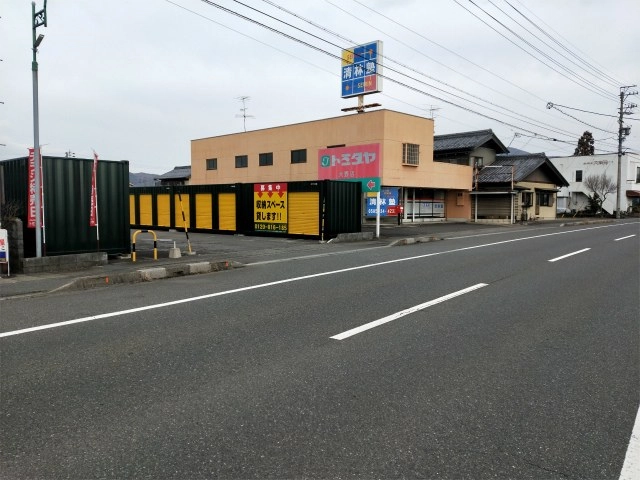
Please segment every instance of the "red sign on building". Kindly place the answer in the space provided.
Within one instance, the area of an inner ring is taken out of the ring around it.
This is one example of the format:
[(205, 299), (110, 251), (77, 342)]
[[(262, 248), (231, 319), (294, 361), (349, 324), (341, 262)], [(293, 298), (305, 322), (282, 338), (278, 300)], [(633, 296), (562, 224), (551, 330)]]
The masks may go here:
[(347, 147), (320, 149), (318, 153), (318, 179), (323, 180), (327, 179), (334, 180), (354, 180), (368, 178), (380, 177), (380, 167), (381, 161), (380, 144), (375, 144), (359, 145)]

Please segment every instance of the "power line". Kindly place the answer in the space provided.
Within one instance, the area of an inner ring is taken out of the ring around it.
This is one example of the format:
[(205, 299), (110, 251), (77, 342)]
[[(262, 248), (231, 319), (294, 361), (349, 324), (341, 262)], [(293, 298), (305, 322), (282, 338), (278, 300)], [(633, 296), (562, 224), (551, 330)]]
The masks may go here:
[(615, 132), (608, 131), (594, 126), (579, 119), (563, 111), (556, 105), (550, 102), (547, 104), (547, 108), (549, 109), (553, 108), (557, 110), (561, 113), (583, 124), (595, 129), (602, 131), (606, 133), (615, 134)]
[[(554, 32), (557, 36), (561, 38), (570, 45), (577, 51), (583, 54), (583, 55), (587, 55), (565, 38), (559, 33), (546, 23), (539, 17), (535, 13), (530, 10), (518, 0), (515, 0), (522, 8), (526, 10), (544, 25), (548, 29)], [(567, 51), (573, 55), (588, 66), (600, 72), (596, 67), (585, 61), (581, 59), (575, 54), (570, 51), (567, 47), (565, 47), (556, 41), (560, 45)], [(605, 73), (601, 72), (605, 76), (612, 80), (615, 85), (620, 85), (626, 83), (616, 79)], [(547, 34), (545, 30), (536, 25), (537, 29), (538, 28), (551, 38), (551, 36)], [(504, 1), (511, 6), (507, 0)], [(512, 8), (516, 8), (512, 6)]]
[[(551, 137), (542, 136), (533, 131), (476, 111), (472, 109), (447, 100), (419, 89), (387, 75), (382, 77), (392, 82), (421, 94), (441, 101), (473, 114), (487, 118), (501, 124), (539, 136), (543, 138), (549, 138)], [(286, 38), (306, 46), (331, 57), (340, 60), (340, 56), (331, 53), (317, 46), (313, 45), (308, 42), (274, 28), (251, 18), (207, 0), (202, 0), (206, 3), (217, 8), (262, 27)], [(230, 28), (207, 17), (187, 9), (169, 0), (166, 1), (219, 25)], [(277, 50), (290, 56), (289, 54), (271, 45), (256, 39), (236, 30), (229, 29)], [(330, 44), (332, 43), (320, 38), (321, 40)], [(321, 70), (327, 71), (325, 68)]]
[[(209, 0), (202, 0), (206, 4), (215, 7), (268, 29), (276, 33), (280, 33), (286, 37), (308, 46), (312, 45), (302, 40), (280, 31), (242, 14), (217, 4)], [(233, 0), (237, 3), (247, 8), (294, 29), (302, 32), (310, 36), (342, 50), (343, 47), (273, 16), (246, 4), (238, 0)], [(478, 106), (483, 106), (478, 103), (424, 82), (387, 66), (386, 68), (407, 78), (451, 96)], [(530, 119), (535, 123), (502, 113), (502, 115), (518, 120), (538, 128), (564, 134), (570, 134), (569, 132), (561, 131), (550, 125), (544, 125), (536, 120)], [(423, 92), (424, 94), (458, 107), (465, 108), (452, 102), (430, 94)], [(487, 101), (483, 100), (487, 103), (491, 104), (520, 116), (524, 117), (523, 115)], [(388, 76), (382, 75), (381, 76), (401, 85), (407, 87), (407, 85)], [(316, 46), (311, 47), (339, 59), (341, 58), (324, 50)], [(470, 109), (467, 111), (483, 115)], [(496, 110), (489, 108), (488, 110), (498, 113)], [(492, 117), (486, 117), (493, 120), (500, 121)], [(474, 96), (465, 92), (465, 95)]]
[(607, 117), (618, 118), (618, 116), (614, 115), (599, 113), (580, 109), (566, 106), (555, 103), (552, 103), (552, 105), (561, 107), (573, 110), (579, 111), (584, 113), (588, 113)]
[[(528, 33), (550, 49), (570, 62), (577, 67), (583, 70), (594, 77), (598, 78), (598, 76), (593, 73), (592, 69), (589, 70), (580, 65), (570, 58), (565, 55), (549, 44), (516, 20), (506, 12), (496, 5), (492, 0), (488, 0), (493, 6), (505, 15)], [(620, 85), (607, 79), (600, 78), (601, 81), (605, 81), (607, 83), (611, 86), (616, 88)], [(533, 22), (525, 16), (523, 17), (535, 26)], [(508, 4), (508, 1), (504, 1)], [(518, 11), (522, 15), (522, 14)]]
[[(591, 88), (588, 86), (589, 82), (560, 64), (556, 61), (516, 33), (482, 8), (476, 4), (473, 0), (469, 0), (475, 7), (479, 9), (496, 22), (546, 58), (571, 74), (580, 79), (588, 85), (585, 85), (572, 78), (548, 64), (509, 38), (497, 29), (492, 26), (473, 12), (461, 4), (458, 0), (453, 1), (476, 18), (514, 45), (544, 65), (572, 82), (596, 94), (605, 98), (611, 99), (615, 97), (595, 85)], [(595, 89), (603, 90), (603, 92), (599, 92)]]
[[(417, 70), (385, 55), (384, 59), (390, 61), (404, 68), (454, 89), (468, 96), (516, 115), (524, 122), (534, 126), (558, 133), (571, 135), (571, 133), (548, 124), (537, 120), (477, 96)], [(349, 42), (353, 45), (355, 41), (338, 34), (318, 25), (311, 21), (280, 6), (269, 0), (262, 0), (265, 2), (285, 12), (341, 39)], [(419, 80), (386, 65), (387, 69), (392, 71), (419, 83), (461, 100), (466, 101), (474, 105), (483, 106), (478, 103)], [(323, 41), (337, 48), (342, 48), (342, 47), (298, 27), (293, 26), (287, 22), (272, 16), (252, 7), (246, 5), (238, 0), (234, 1), (268, 17)], [(342, 11), (352, 16), (350, 13), (334, 4), (328, 0), (324, 0), (330, 4)], [(518, 118), (511, 115), (507, 115), (503, 113), (505, 116), (518, 120)], [(374, 26), (360, 19), (363, 23), (374, 28)], [(498, 113), (501, 113), (489, 107), (488, 110)], [(395, 40), (408, 47), (403, 41)], [(418, 53), (424, 55), (423, 52), (414, 49)]]
[(542, 33), (559, 46), (569, 54), (585, 65), (587, 67), (592, 70), (596, 72), (601, 76), (603, 80), (607, 80), (613, 85), (617, 87), (621, 83), (612, 77), (598, 69), (598, 68), (585, 61), (556, 39), (529, 18), (507, 0), (504, 0), (507, 4), (536, 28)]

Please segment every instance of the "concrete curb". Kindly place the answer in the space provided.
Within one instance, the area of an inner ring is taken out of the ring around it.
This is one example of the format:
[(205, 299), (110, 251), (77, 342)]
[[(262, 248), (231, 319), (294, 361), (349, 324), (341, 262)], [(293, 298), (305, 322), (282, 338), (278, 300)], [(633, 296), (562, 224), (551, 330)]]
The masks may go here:
[(168, 278), (227, 270), (244, 267), (242, 263), (227, 261), (219, 261), (215, 262), (202, 262), (186, 264), (179, 264), (162, 267), (154, 267), (141, 269), (128, 272), (81, 277), (77, 278), (66, 284), (51, 291), (52, 292), (88, 289), (107, 285), (128, 284), (153, 281)]
[(603, 219), (601, 220), (595, 220), (577, 221), (565, 223), (562, 223), (558, 226), (562, 227), (578, 225), (602, 224), (603, 223), (612, 223), (615, 221), (607, 219)]

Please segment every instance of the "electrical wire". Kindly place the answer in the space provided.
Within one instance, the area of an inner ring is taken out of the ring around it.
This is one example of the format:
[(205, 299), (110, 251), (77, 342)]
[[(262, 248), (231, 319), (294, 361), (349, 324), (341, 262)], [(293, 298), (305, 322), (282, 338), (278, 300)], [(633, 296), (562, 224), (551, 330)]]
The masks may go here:
[[(564, 50), (586, 66), (590, 72), (597, 72), (603, 80), (607, 80), (616, 87), (623, 84), (602, 71), (593, 65), (582, 59), (559, 41), (549, 34), (546, 30), (542, 28), (509, 2), (509, 0), (504, 0), (506, 4), (510, 6), (514, 10), (521, 16), (530, 23), (542, 33)], [(549, 25), (544, 24), (549, 28)]]
[[(516, 33), (482, 8), (476, 4), (473, 0), (467, 0), (483, 12), (493, 20), (536, 51), (554, 63), (574, 76), (581, 79), (586, 85), (570, 77), (566, 74), (558, 70), (534, 55), (530, 52), (509, 38), (497, 29), (488, 23), (466, 7), (461, 4), (458, 0), (454, 0), (454, 2), (515, 46), (523, 51), (541, 63), (570, 81), (604, 98), (611, 99), (615, 97), (599, 87), (595, 86), (590, 89), (589, 82), (560, 64), (556, 61)], [(596, 90), (603, 90), (600, 92)]]
[[(514, 115), (504, 115), (517, 120), (519, 116), (525, 123), (557, 133), (571, 135), (571, 132), (554, 127), (548, 123), (542, 122), (510, 109), (458, 88), (453, 85), (426, 74), (414, 68), (393, 59), (387, 56), (384, 56), (385, 61), (390, 61), (408, 70), (423, 76), (485, 103), (509, 112)], [(277, 8), (326, 32), (336, 36), (341, 39), (348, 42), (352, 45), (357, 42), (327, 29), (281, 6), (270, 0), (263, 0), (264, 2)], [(474, 105), (481, 106), (481, 104), (452, 93), (440, 88), (409, 76), (391, 68), (386, 64), (386, 68), (392, 71), (403, 75), (426, 86), (434, 89), (458, 99), (469, 102)], [(258, 10), (252, 7), (248, 7), (253, 10), (279, 21), (286, 25), (291, 26), (290, 24)], [(394, 39), (395, 40), (422, 55), (424, 53), (410, 47), (400, 40)], [(328, 0), (324, 0), (330, 4), (350, 15), (350, 13), (339, 7)], [(297, 27), (292, 27), (303, 32), (314, 36), (320, 38), (308, 32)], [(320, 39), (340, 49), (341, 47), (323, 39)], [(238, 0), (233, 0), (242, 5), (247, 6)], [(488, 110), (499, 113), (497, 110), (489, 108)], [(373, 25), (363, 22), (370, 27), (375, 28)], [(502, 93), (495, 90), (496, 93)]]
[[(542, 39), (534, 33), (532, 32), (506, 12), (498, 6), (491, 0), (487, 0), (488, 2), (510, 19), (514, 22), (525, 31), (535, 38), (540, 42), (565, 59), (572, 63), (572, 64), (588, 73), (588, 74), (598, 78), (598, 76), (594, 73), (592, 69), (587, 70), (581, 65), (580, 65), (573, 60), (562, 53)], [(603, 79), (600, 76), (599, 80), (609, 84), (616, 89), (619, 85), (607, 79)]]
[[(558, 139), (541, 135), (535, 132), (479, 112), (439, 97), (391, 77), (387, 75), (382, 77), (392, 82), (416, 92), (443, 102), (466, 111), (495, 121), (501, 124), (508, 126), (533, 134), (534, 138), (545, 139), (551, 139), (558, 142)], [(209, 0), (201, 0), (205, 3), (250, 22), (288, 39), (296, 42), (337, 59), (341, 59), (341, 57), (312, 44), (251, 18), (217, 4)], [(229, 28), (205, 16), (199, 14), (183, 7), (169, 0), (165, 0), (170, 3), (224, 27)], [(257, 40), (259, 42), (275, 49), (290, 56), (293, 56), (264, 42)], [(332, 43), (326, 40), (302, 30), (303, 32), (330, 44)], [(232, 29), (230, 29), (236, 32), (255, 40), (254, 38)], [(569, 144), (573, 142), (563, 141)], [(321, 70), (327, 71), (325, 68)]]
[[(588, 56), (588, 55), (583, 52), (550, 26), (518, 0), (512, 0), (519, 4), (524, 10), (526, 10), (546, 27), (547, 30), (554, 32), (557, 36), (561, 38), (575, 49), (576, 51)], [(612, 80), (614, 84), (619, 85), (627, 84), (630, 82), (622, 82), (614, 78), (607, 74), (604, 73), (602, 74)], [(600, 71), (600, 70), (588, 62), (580, 59), (582, 61), (589, 67), (595, 70)], [(572, 54), (577, 58), (579, 58), (578, 55), (572, 53), (568, 48), (563, 46), (562, 43), (555, 41), (560, 45), (567, 51)], [(541, 31), (549, 36), (546, 32), (546, 30), (541, 28), (542, 27), (537, 26)], [(507, 0), (504, 1), (509, 4)], [(518, 12), (520, 11), (516, 9)]]
[[(332, 57), (341, 60), (341, 57), (325, 50), (317, 46), (272, 27), (233, 10), (218, 4), (210, 0), (201, 0), (202, 2), (262, 27), (270, 31)], [(378, 74), (384, 79), (408, 89), (456, 107), (473, 114), (478, 115), (508, 126), (531, 133), (537, 133), (532, 130), (527, 129), (476, 111), (419, 89), (406, 83), (386, 75)], [(307, 32), (304, 32), (310, 35), (321, 40), (338, 47), (338, 46)], [(299, 28), (283, 22), (284, 23), (291, 26), (296, 29), (300, 30)], [(237, 0), (233, 0), (237, 3), (243, 4)], [(252, 7), (247, 7), (253, 10), (257, 10)], [(266, 15), (271, 18), (275, 18), (269, 15)]]

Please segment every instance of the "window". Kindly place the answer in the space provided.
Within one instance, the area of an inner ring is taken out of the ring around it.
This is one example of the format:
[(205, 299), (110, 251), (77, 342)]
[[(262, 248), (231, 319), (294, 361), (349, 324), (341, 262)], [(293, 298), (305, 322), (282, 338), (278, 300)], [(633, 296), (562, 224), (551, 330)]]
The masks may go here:
[(636, 169), (636, 183), (640, 183), (640, 167), (639, 165)]
[(553, 194), (548, 192), (537, 192), (537, 204), (540, 206), (553, 206)]
[(238, 168), (247, 168), (248, 166), (248, 155), (241, 155), (235, 157), (235, 167)]
[(477, 167), (475, 168), (480, 168), (484, 166), (483, 161), (483, 157), (471, 157), (472, 161), (472, 166)]
[(217, 158), (206, 159), (206, 170), (217, 170)]
[(575, 179), (576, 182), (582, 182), (582, 177), (583, 173), (582, 170), (576, 170)]
[(269, 153), (260, 153), (259, 156), (259, 166), (272, 166), (273, 164), (273, 153), (271, 152)]
[(524, 207), (528, 207), (532, 206), (533, 200), (533, 192), (522, 192), (522, 206)]
[(292, 150), (291, 153), (291, 164), (306, 163), (307, 161), (307, 153), (306, 149), (301, 149), (299, 150)]
[(402, 163), (405, 165), (411, 165), (415, 166), (419, 165), (419, 145), (415, 144), (411, 144), (405, 143), (403, 146), (403, 150)]

